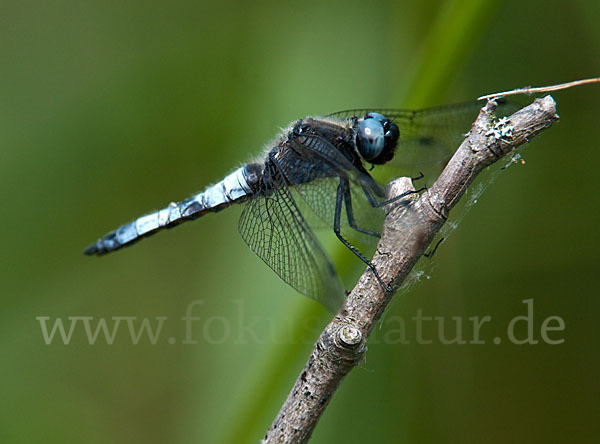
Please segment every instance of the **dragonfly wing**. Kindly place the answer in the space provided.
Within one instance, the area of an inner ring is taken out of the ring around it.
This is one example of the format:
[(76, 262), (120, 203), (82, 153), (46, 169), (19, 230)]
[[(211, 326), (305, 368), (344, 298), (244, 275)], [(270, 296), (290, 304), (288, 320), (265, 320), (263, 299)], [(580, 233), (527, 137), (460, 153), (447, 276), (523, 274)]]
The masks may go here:
[(327, 174), (314, 180), (296, 185), (292, 189), (300, 198), (296, 201), (304, 203), (331, 229), (334, 224), (336, 201), (339, 186), (342, 179), (347, 185), (347, 194), (344, 198), (340, 222), (341, 231), (344, 236), (353, 239), (366, 246), (371, 247), (377, 243), (378, 237), (366, 235), (352, 227), (350, 221), (351, 216), (356, 227), (372, 232), (380, 232), (382, 227), (385, 215), (383, 207), (374, 207), (366, 194), (378, 201), (384, 200), (383, 189), (370, 175), (356, 166), (339, 150), (324, 138), (320, 137), (308, 137), (300, 135), (289, 141), (290, 147), (297, 152), (302, 153), (303, 157), (314, 157), (314, 163), (319, 165)]
[[(419, 171), (424, 171), (426, 176), (436, 176), (454, 153), (470, 129), (484, 103), (480, 101), (475, 101), (416, 110), (390, 109), (359, 109), (343, 111), (331, 114), (332, 117), (349, 117), (354, 116), (361, 117), (370, 112), (377, 112), (389, 118), (398, 126), (400, 134), (397, 151), (393, 159), (381, 168), (386, 172), (385, 179), (390, 180), (400, 175), (417, 176)], [(500, 101), (496, 114), (500, 116), (508, 115), (521, 107), (517, 104), (509, 101)]]
[(239, 220), (239, 231), (251, 250), (256, 254), (288, 284), (301, 293), (319, 302), (332, 311), (338, 311), (345, 297), (340, 279), (322, 247), (302, 215), (284, 179), (279, 174), (272, 174), (269, 188), (255, 195), (247, 204)]

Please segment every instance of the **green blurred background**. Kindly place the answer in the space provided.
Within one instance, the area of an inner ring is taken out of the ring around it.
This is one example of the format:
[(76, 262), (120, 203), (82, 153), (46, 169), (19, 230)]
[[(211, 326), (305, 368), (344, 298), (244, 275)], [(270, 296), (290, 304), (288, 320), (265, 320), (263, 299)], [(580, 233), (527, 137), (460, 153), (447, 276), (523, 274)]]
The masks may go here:
[[(253, 156), (292, 119), (354, 107), (418, 107), (469, 100), (486, 93), (528, 85), (543, 85), (600, 75), (600, 3), (596, 1), (427, 1), (401, 2), (85, 2), (3, 1), (0, 7), (0, 175), (2, 195), (2, 306), (0, 324), (0, 442), (13, 443), (244, 443), (258, 442), (272, 420), (331, 314), (285, 286), (245, 245), (236, 231), (241, 207), (209, 216), (102, 259), (83, 257), (82, 250), (100, 235), (133, 218), (197, 191)], [(494, 182), (435, 256), (432, 278), (395, 298), (371, 343), (365, 362), (345, 379), (315, 431), (312, 443), (406, 442), (419, 443), (590, 442), (598, 436), (599, 398), (598, 185), (600, 85), (555, 93), (561, 121), (522, 150), (527, 164), (511, 167)], [(135, 346), (124, 323), (110, 346), (102, 336), (91, 346), (80, 322), (67, 346), (57, 337), (47, 346), (37, 317), (62, 318), (68, 326), (68, 316), (107, 318), (133, 315), (137, 320), (167, 317), (155, 346), (145, 337)], [(416, 345), (413, 318), (420, 308), (424, 316), (493, 318), (480, 335), (487, 344), (443, 345), (432, 327), (423, 336), (435, 339), (431, 345)], [(526, 314), (525, 299), (534, 299), (534, 329), (537, 340), (544, 318), (560, 315), (566, 328), (549, 336), (566, 339), (561, 345), (493, 343), (515, 316)], [(188, 309), (200, 319), (193, 322), (193, 344), (182, 344), (186, 333), (182, 318)], [(400, 316), (407, 321), (407, 345), (395, 340)], [(349, 275), (363, 270), (358, 260), (337, 262)]]

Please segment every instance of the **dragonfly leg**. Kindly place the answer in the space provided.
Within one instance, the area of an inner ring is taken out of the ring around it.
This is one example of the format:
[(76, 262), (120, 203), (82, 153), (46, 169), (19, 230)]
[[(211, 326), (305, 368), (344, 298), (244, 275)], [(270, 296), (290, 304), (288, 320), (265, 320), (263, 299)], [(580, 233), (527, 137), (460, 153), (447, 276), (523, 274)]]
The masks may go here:
[(418, 176), (414, 178), (411, 178), (411, 181), (415, 182), (416, 181), (424, 178), (424, 176), (423, 172), (420, 171)]
[(412, 194), (416, 194), (421, 192), (427, 190), (426, 186), (420, 188), (416, 190), (410, 190), (400, 194), (390, 199), (386, 200), (382, 202), (377, 201), (371, 190), (363, 186), (363, 190), (370, 204), (374, 207), (381, 207), (395, 202), (406, 197), (407, 196)]
[(357, 231), (371, 236), (380, 238), (381, 237), (380, 233), (365, 229), (358, 226), (354, 217), (353, 209), (352, 205), (350, 188), (348, 184), (347, 180), (342, 178), (339, 186), (343, 186), (343, 191), (344, 201), (346, 209), (346, 213), (347, 217), (350, 227)]
[(334, 231), (339, 240), (369, 267), (380, 284), (386, 292), (392, 292), (392, 290), (382, 279), (379, 275), (374, 265), (365, 257), (341, 235), (340, 227), (341, 219), (341, 213), (344, 195), (344, 182), (340, 181), (337, 192), (334, 220)]
[(442, 242), (446, 239), (442, 237), (436, 244), (434, 248), (428, 252), (427, 252), (422, 255), (428, 258), (428, 259), (432, 259), (433, 256)]

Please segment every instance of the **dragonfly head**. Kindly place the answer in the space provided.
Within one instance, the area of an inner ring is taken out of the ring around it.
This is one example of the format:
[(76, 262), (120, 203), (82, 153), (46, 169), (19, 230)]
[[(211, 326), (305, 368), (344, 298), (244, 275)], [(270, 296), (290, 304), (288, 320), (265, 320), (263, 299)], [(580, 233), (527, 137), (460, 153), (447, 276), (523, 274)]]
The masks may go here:
[(361, 157), (368, 162), (374, 164), (384, 164), (393, 158), (399, 136), (399, 130), (397, 126), (386, 117), (378, 113), (371, 112), (366, 115), (359, 125), (356, 137), (356, 144)]

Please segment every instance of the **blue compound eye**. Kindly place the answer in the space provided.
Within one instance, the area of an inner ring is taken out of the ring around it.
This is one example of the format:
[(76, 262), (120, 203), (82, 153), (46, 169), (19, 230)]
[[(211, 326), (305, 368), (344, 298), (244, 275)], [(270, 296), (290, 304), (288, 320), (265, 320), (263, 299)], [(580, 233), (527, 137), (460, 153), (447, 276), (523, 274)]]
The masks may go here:
[(388, 120), (386, 117), (379, 113), (373, 112), (369, 112), (365, 117), (365, 119), (371, 118), (376, 120), (382, 123), (382, 124)]
[[(373, 116), (375, 113), (371, 113), (360, 123), (356, 141), (359, 152), (364, 159), (368, 161), (372, 160), (381, 154), (385, 144), (385, 133), (383, 125), (381, 121)], [(385, 119), (382, 115), (381, 119)]]

